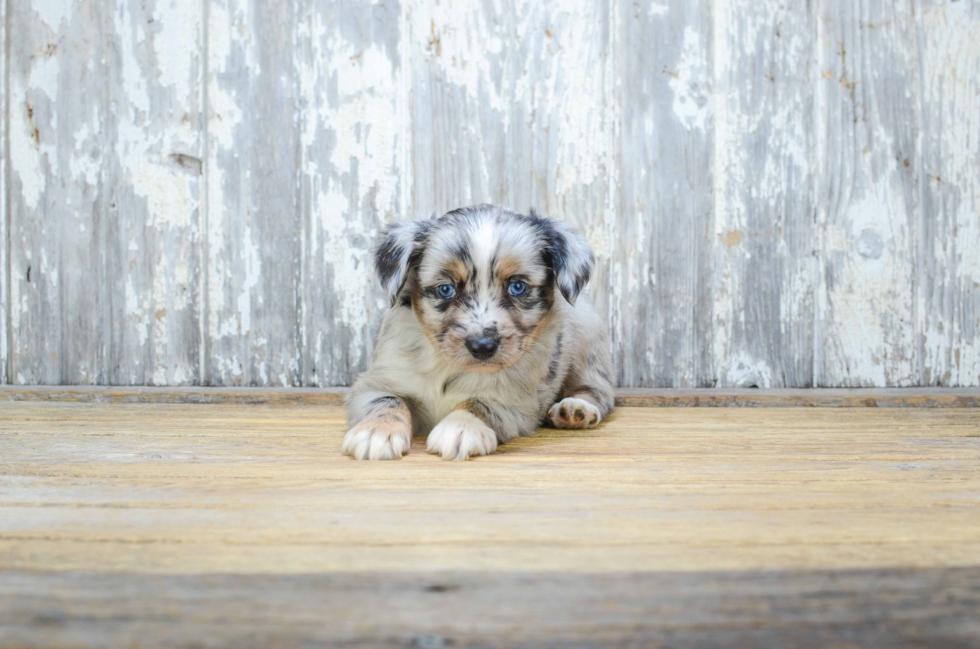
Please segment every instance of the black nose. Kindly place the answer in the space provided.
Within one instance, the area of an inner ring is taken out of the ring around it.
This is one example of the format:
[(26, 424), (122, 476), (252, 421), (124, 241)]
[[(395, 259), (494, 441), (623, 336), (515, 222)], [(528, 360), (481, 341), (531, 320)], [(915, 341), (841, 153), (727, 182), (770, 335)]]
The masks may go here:
[(467, 339), (466, 347), (474, 357), (480, 360), (485, 360), (493, 356), (499, 345), (499, 338), (484, 337)]

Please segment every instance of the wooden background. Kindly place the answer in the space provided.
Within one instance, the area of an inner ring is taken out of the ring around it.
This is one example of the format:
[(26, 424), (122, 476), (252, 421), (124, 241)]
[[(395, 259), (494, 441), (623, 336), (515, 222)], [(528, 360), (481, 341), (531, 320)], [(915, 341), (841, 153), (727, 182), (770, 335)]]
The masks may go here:
[(13, 384), (344, 385), (367, 364), (384, 300), (370, 269), (370, 247), (380, 226), (397, 217), (487, 201), (568, 218), (584, 230), (600, 258), (591, 291), (610, 324), (619, 381), (623, 386), (980, 386), (980, 3), (976, 0), (564, 0), (494, 1), (190, 0), (14, 0), (2, 4), (2, 167), (0, 377)]

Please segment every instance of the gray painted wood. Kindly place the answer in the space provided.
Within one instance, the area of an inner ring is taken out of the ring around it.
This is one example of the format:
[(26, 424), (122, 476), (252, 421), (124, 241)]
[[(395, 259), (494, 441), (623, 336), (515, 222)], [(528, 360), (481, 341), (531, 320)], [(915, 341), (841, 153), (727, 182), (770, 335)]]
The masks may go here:
[(916, 234), (919, 164), (916, 154), (917, 125), (920, 120), (917, 54), (914, 8), (910, 2), (855, 3), (844, 0), (823, 0), (816, 4), (818, 40), (821, 44), (820, 77), (816, 85), (817, 183), (817, 204), (821, 263), (816, 324), (816, 385), (825, 386), (911, 385), (917, 383), (916, 308), (915, 302)]
[(774, 0), (494, 2), (264, 0), (32, 2), (4, 3), (7, 44), (3, 162), (0, 270), (0, 377), (13, 384), (344, 385), (368, 364), (384, 298), (370, 272), (370, 249), (381, 226), (396, 218), (489, 200), (568, 219), (583, 229), (598, 254), (590, 293), (610, 324), (619, 382), (628, 387), (980, 386), (980, 65), (978, 4), (964, 1), (779, 3)]
[(813, 220), (815, 206), (810, 170), (814, 155), (814, 138), (807, 118), (813, 113), (814, 85), (818, 74), (814, 51), (814, 15), (809, 4), (768, 0), (749, 3), (717, 1), (714, 5), (716, 81), (715, 197), (714, 226), (707, 244), (715, 255), (709, 296), (714, 315), (710, 324), (713, 372), (702, 377), (702, 382), (735, 387), (813, 386), (813, 325), (817, 270), (817, 230)]
[(713, 195), (712, 153), (714, 146), (712, 27), (709, 1), (675, 1), (646, 5), (625, 1), (617, 4), (617, 73), (622, 129), (618, 155), (619, 199), (609, 238), (612, 246), (608, 309), (619, 382), (624, 385), (663, 387), (698, 387), (714, 383), (710, 374), (712, 329), (710, 284)]
[(980, 2), (923, 2), (917, 23), (922, 75), (921, 150), (919, 186), (921, 193), (918, 234), (918, 292), (919, 334), (922, 347), (919, 359), (918, 382), (924, 385), (976, 385), (980, 376), (980, 184), (980, 41)]
[(303, 232), (302, 301), (302, 384), (316, 386), (345, 385), (369, 364), (375, 333), (388, 300), (373, 274), (373, 248), (382, 225), (407, 214), (408, 180), (405, 175), (409, 140), (406, 71), (400, 62), (400, 48), (404, 47), (402, 7), (396, 2), (338, 1), (304, 3), (299, 36), (301, 156), (300, 199)]
[(7, 170), (7, 130), (6, 121), (8, 112), (6, 78), (7, 39), (6, 2), (0, 8), (0, 384), (7, 384), (8, 334), (8, 309), (9, 297), (8, 274), (8, 248), (6, 186)]
[[(616, 98), (611, 94), (610, 6), (601, 0), (576, 0), (562, 3), (428, 2), (416, 0), (408, 3), (408, 54), (411, 71), (411, 168), (413, 212), (443, 212), (462, 205), (493, 201), (525, 212), (530, 209), (568, 219), (585, 231), (603, 265), (608, 263), (610, 247), (603, 239), (606, 222), (612, 218), (611, 196)], [(602, 282), (601, 276), (591, 289), (594, 294)]]
[(107, 383), (106, 358), (110, 327), (106, 283), (108, 189), (104, 180), (108, 130), (112, 123), (107, 104), (107, 69), (104, 63), (107, 15), (104, 3), (69, 4), (36, 1), (7, 3), (9, 13), (9, 178), (10, 320), (11, 324), (8, 375), (13, 383)]
[(217, 0), (208, 3), (208, 74), (207, 235), (205, 383), (219, 385), (298, 385), (301, 377), (300, 294), (302, 263), (302, 220), (298, 193), (301, 155), (299, 124), (299, 91), (298, 44), (302, 3), (298, 0)]
[(496, 202), (524, 211), (534, 206), (540, 212), (561, 214), (583, 226), (596, 226), (602, 213), (608, 183), (610, 98), (605, 97), (609, 22), (607, 3), (597, 0), (578, 0), (562, 3), (429, 2), (416, 0), (408, 4), (409, 61), (411, 66), (413, 211), (440, 212), (471, 203)]
[(104, 188), (107, 205), (103, 250), (108, 331), (104, 331), (107, 382), (119, 385), (163, 385), (199, 383), (200, 200), (203, 150), (203, 113), (201, 109), (202, 21), (200, 7), (190, 2), (116, 0), (109, 4), (105, 57), (109, 118), (102, 126), (105, 140)]

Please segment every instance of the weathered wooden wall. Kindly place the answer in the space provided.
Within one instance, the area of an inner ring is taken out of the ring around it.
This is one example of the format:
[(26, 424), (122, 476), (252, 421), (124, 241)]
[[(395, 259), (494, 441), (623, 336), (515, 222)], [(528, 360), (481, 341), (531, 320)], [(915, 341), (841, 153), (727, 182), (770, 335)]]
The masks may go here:
[(0, 379), (14, 384), (344, 385), (367, 364), (384, 300), (370, 270), (370, 247), (380, 226), (398, 217), (487, 201), (567, 218), (586, 231), (600, 261), (590, 290), (610, 323), (619, 379), (623, 386), (980, 386), (980, 0), (629, 0), (507, 1), (175, 0), (20, 0), (1, 4), (3, 104), (0, 145), (0, 280)]

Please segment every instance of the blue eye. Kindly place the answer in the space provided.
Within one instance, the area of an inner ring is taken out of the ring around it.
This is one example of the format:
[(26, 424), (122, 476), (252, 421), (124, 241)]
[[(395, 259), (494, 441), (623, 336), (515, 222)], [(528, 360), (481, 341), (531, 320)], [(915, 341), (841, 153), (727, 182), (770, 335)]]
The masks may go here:
[(510, 295), (517, 297), (522, 295), (527, 291), (527, 286), (525, 282), (521, 281), (512, 281), (509, 286), (509, 291)]
[(439, 295), (444, 299), (449, 299), (453, 298), (455, 294), (455, 289), (453, 285), (445, 284), (438, 286), (437, 290)]

